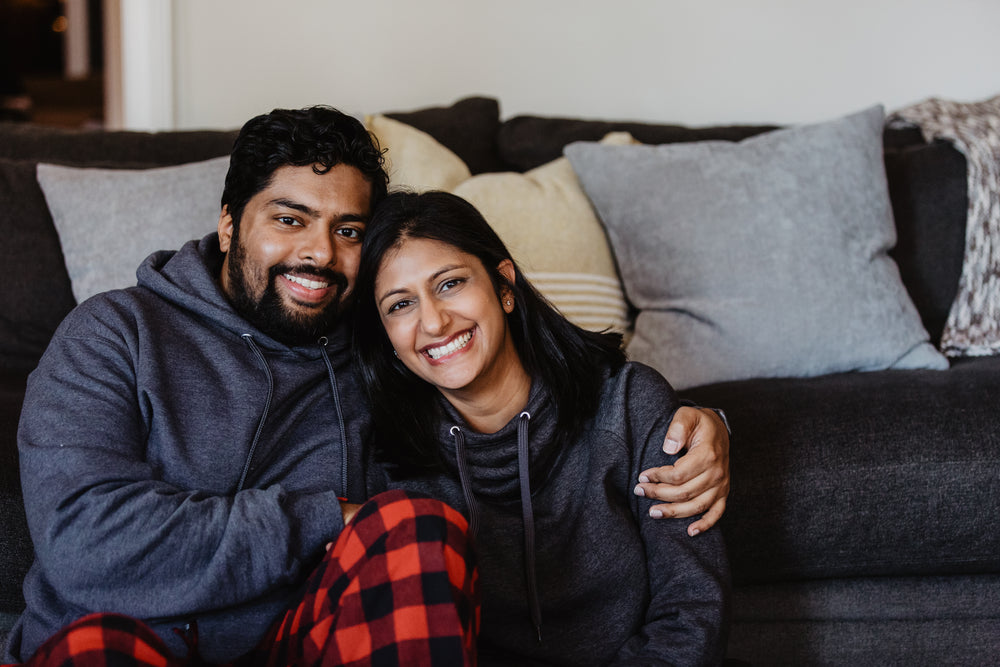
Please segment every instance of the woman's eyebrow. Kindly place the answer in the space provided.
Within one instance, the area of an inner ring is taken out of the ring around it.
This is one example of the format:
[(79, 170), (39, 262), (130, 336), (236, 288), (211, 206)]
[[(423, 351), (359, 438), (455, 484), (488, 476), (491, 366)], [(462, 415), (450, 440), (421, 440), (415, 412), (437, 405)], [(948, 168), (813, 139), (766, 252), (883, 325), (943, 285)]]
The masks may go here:
[[(437, 278), (441, 275), (455, 269), (463, 268), (465, 266), (461, 264), (452, 264), (440, 268), (429, 277), (429, 280), (433, 280)], [(377, 298), (379, 304), (387, 298), (396, 294), (407, 292), (407, 289), (402, 287), (398, 287), (389, 290)]]

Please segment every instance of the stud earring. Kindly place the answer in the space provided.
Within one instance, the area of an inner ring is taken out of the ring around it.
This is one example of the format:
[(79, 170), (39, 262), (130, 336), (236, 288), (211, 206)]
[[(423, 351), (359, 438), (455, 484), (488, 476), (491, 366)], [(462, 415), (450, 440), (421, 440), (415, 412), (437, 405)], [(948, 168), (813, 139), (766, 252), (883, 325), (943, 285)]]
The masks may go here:
[(398, 353), (394, 348), (393, 352), (394, 356), (398, 358)]

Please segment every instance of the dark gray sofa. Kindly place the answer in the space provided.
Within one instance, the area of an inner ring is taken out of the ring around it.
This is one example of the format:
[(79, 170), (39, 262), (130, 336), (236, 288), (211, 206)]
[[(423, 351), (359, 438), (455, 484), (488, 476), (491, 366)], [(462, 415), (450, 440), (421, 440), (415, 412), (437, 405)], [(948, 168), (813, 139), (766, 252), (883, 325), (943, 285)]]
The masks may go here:
[[(884, 371), (803, 378), (753, 379), (695, 387), (684, 397), (726, 410), (734, 433), (731, 456), (733, 492), (722, 523), (736, 580), (729, 657), (754, 664), (994, 664), (1000, 655), (1000, 489), (1000, 357), (953, 360), (949, 371)], [(58, 323), (74, 303), (56, 232), (34, 175), (34, 164), (45, 161), (81, 166), (146, 167), (195, 161), (229, 153), (233, 131), (163, 133), (75, 132), (10, 123), (0, 125), (0, 275), (0, 633), (5, 633), (23, 605), (19, 584), (32, 558), (21, 504), (15, 435), (25, 380)], [(933, 343), (939, 339), (961, 272), (967, 199), (965, 158), (947, 143), (926, 143), (916, 130), (885, 130), (885, 161), (899, 241), (893, 255)], [(474, 173), (509, 170), (522, 172), (561, 156), (563, 145), (576, 140), (598, 140), (610, 130), (627, 130), (645, 144), (720, 139), (736, 141), (774, 128), (761, 126), (695, 127), (523, 116), (502, 121), (496, 100), (470, 97), (451, 106), (389, 115), (429, 133), (461, 157)]]

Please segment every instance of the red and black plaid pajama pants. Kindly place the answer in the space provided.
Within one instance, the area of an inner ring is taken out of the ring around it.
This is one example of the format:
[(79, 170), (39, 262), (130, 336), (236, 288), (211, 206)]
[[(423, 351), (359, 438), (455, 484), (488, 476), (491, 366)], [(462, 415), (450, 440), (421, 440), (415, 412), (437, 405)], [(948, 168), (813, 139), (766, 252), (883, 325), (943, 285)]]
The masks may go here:
[[(302, 601), (277, 622), (257, 649), (235, 662), (236, 666), (377, 665), (476, 665), (475, 643), (479, 627), (478, 576), (464, 518), (457, 511), (438, 501), (397, 490), (379, 495), (364, 505), (311, 575)], [(181, 659), (172, 655), (158, 636), (139, 620), (113, 614), (92, 614), (66, 627), (45, 643), (27, 663), (30, 667), (146, 665), (160, 667), (200, 665), (196, 655)]]

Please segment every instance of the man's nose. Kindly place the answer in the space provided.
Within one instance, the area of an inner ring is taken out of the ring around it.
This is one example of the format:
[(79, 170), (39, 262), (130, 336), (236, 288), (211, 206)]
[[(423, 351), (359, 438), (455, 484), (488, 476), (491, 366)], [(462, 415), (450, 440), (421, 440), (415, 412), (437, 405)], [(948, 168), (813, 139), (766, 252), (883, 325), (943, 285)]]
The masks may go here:
[(336, 262), (336, 245), (332, 233), (323, 225), (313, 225), (304, 236), (299, 255), (300, 259), (310, 262), (318, 266), (333, 266)]

